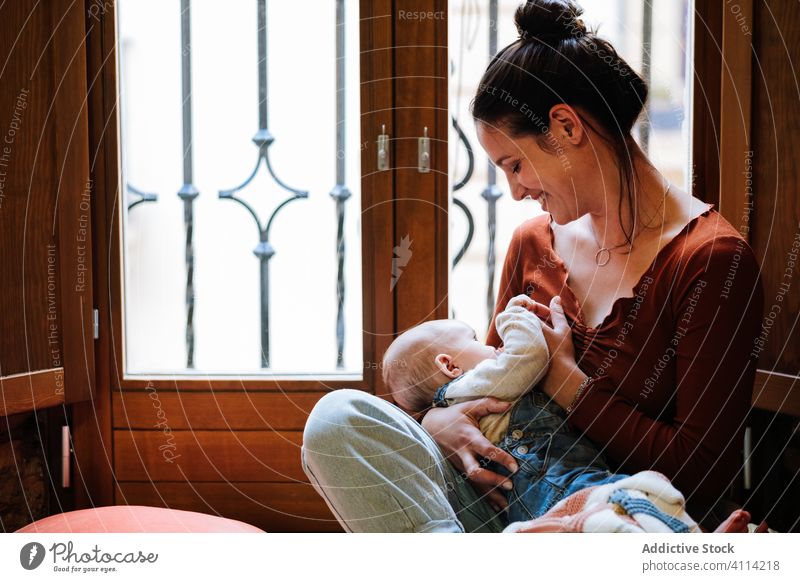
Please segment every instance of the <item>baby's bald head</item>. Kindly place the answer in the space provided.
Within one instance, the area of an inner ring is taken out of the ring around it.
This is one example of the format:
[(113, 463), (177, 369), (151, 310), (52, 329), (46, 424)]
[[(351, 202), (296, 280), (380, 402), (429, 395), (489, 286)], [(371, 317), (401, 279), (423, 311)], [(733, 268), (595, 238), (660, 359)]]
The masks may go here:
[(429, 407), (438, 387), (452, 379), (436, 363), (437, 355), (448, 354), (455, 361), (462, 362), (457, 374), (467, 371), (473, 367), (476, 360), (484, 359), (493, 355), (493, 349), (478, 342), (474, 331), (466, 324), (460, 321), (448, 319), (441, 319), (422, 323), (399, 335), (388, 348), (383, 359), (383, 379), (395, 401), (401, 408), (414, 412), (419, 412)]

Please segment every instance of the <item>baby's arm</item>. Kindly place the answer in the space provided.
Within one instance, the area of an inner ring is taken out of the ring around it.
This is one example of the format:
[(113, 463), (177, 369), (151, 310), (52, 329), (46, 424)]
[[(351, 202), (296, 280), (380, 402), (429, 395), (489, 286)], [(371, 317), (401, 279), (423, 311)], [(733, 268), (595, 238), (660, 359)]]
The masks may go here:
[(453, 383), (446, 391), (446, 399), (453, 404), (462, 401), (486, 396), (490, 396), (507, 401), (514, 401), (525, 393), (542, 379), (548, 370), (549, 352), (542, 330), (542, 321), (524, 306), (531, 301), (526, 295), (518, 295), (510, 300), (506, 309), (496, 317), (496, 328), (504, 344), (504, 351), (495, 359), (488, 359), (481, 362), (461, 381)]

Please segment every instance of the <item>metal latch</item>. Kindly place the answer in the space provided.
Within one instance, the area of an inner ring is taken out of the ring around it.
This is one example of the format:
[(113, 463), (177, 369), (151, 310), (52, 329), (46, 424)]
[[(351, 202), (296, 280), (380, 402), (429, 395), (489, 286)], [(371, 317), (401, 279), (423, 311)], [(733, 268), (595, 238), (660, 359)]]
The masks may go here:
[(377, 169), (380, 171), (384, 171), (389, 170), (389, 137), (385, 131), (385, 123), (382, 127), (382, 133), (378, 136), (377, 145)]
[(430, 172), (430, 164), (431, 160), (430, 149), (430, 139), (428, 136), (428, 128), (425, 126), (423, 137), (418, 138), (418, 171), (421, 173), (426, 173)]

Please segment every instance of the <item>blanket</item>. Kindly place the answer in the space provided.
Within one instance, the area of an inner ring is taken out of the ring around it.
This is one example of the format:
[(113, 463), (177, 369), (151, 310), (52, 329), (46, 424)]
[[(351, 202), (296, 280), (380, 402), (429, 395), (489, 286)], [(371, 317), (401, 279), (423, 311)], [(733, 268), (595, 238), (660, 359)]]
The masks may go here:
[[(643, 471), (616, 482), (583, 489), (563, 499), (541, 517), (528, 521), (511, 523), (504, 529), (504, 533), (566, 532), (577, 533), (602, 532), (611, 533), (702, 533), (701, 527), (686, 513), (684, 497), (663, 474), (653, 471)], [(737, 510), (715, 531), (724, 533), (746, 532), (750, 514), (743, 510)]]

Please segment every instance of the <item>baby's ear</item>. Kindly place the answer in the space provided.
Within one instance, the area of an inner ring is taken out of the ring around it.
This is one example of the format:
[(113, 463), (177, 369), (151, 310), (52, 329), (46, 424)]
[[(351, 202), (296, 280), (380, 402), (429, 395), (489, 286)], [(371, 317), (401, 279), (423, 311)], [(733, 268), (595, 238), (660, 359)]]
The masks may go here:
[(438, 353), (434, 358), (434, 365), (443, 372), (448, 375), (452, 377), (454, 370), (458, 369), (453, 364), (453, 358), (449, 354), (443, 353)]

